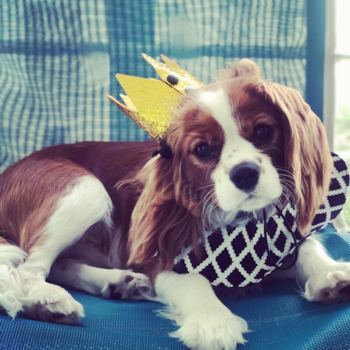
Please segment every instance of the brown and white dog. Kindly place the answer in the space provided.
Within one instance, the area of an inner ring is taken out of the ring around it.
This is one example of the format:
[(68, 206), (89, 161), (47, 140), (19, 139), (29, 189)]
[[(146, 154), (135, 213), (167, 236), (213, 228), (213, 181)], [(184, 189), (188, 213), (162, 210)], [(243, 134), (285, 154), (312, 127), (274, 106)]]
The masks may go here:
[[(272, 216), (274, 203), (294, 202), (298, 209), (298, 229), (305, 234), (328, 190), (333, 165), (323, 125), (296, 90), (262, 80), (259, 68), (250, 60), (242, 60), (239, 64), (231, 66), (220, 74), (217, 82), (185, 95), (163, 140), (172, 150), (172, 159), (165, 159), (158, 155), (152, 158), (152, 154), (158, 147), (157, 142), (129, 143), (88, 142), (50, 147), (34, 153), (8, 168), (0, 177), (0, 302), (12, 317), (20, 309), (41, 320), (68, 324), (76, 322), (84, 316), (83, 307), (62, 288), (45, 280), (74, 287), (93, 294), (130, 299), (151, 298), (153, 285), (158, 299), (169, 307), (169, 313), (180, 326), (174, 335), (192, 349), (234, 349), (238, 343), (244, 343), (243, 335), (248, 329), (246, 322), (229, 311), (214, 294), (210, 284), (203, 276), (195, 274), (178, 275), (172, 271), (174, 259), (182, 246), (192, 244), (200, 254), (200, 241), (205, 231), (234, 223), (239, 212), (254, 212), (258, 215), (266, 207)], [(343, 288), (350, 284), (350, 264), (336, 262), (327, 256), (320, 244), (311, 237), (301, 245), (296, 265), (280, 277), (296, 277), (305, 287), (304, 296), (311, 301), (333, 302), (350, 298)]]

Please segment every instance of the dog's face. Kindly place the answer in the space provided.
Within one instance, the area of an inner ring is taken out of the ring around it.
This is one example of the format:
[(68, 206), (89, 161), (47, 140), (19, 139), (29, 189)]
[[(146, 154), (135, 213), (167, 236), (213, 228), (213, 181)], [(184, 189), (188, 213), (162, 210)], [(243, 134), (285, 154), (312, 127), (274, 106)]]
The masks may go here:
[(184, 120), (179, 144), (183, 157), (188, 180), (196, 183), (193, 187), (207, 194), (208, 199), (224, 211), (234, 213), (241, 211), (253, 211), (264, 207), (279, 199), (282, 193), (282, 186), (277, 169), (284, 166), (284, 136), (281, 121), (281, 112), (263, 98), (248, 89), (242, 88), (237, 80), (225, 83), (220, 83), (208, 90), (199, 91), (186, 99), (181, 108), (181, 116)]
[(315, 213), (328, 189), (332, 164), (327, 141), (322, 123), (312, 112), (296, 90), (261, 80), (260, 69), (251, 61), (244, 59), (241, 63), (224, 72), (218, 82), (193, 92), (185, 96), (167, 133), (166, 139), (174, 153), (174, 168), (181, 168), (182, 176), (177, 179), (191, 184), (191, 191), (197, 193), (197, 207), (201, 207), (205, 216), (214, 207), (229, 215), (221, 215), (229, 219), (234, 218), (239, 211), (249, 212), (256, 211), (274, 203), (282, 203), (286, 200), (293, 201), (299, 208), (299, 221), (301, 230), (310, 224)]
[[(259, 69), (253, 61), (243, 60), (239, 63), (224, 71), (217, 82), (185, 95), (163, 140), (172, 149), (173, 159), (154, 158), (144, 169), (146, 185), (134, 212), (130, 243), (132, 252), (130, 261), (142, 263), (157, 252), (164, 257), (165, 265), (170, 266), (175, 255), (184, 244), (192, 244), (195, 248), (203, 232), (203, 222), (208, 229), (231, 224), (239, 212), (258, 211), (274, 203), (292, 202), (298, 209), (297, 223), (301, 234), (305, 233), (328, 190), (332, 166), (332, 160), (323, 125), (296, 90), (262, 80)], [(136, 232), (144, 232), (142, 237)]]
[(204, 103), (212, 111), (212, 115), (222, 127), (224, 133), (223, 146), (219, 162), (212, 175), (215, 186), (215, 192), (219, 207), (225, 211), (252, 211), (260, 209), (270, 204), (281, 196), (282, 188), (276, 166), (283, 166), (284, 158), (283, 143), (284, 139), (278, 111), (272, 106), (266, 106), (266, 102), (259, 96), (252, 97), (250, 93), (244, 90), (237, 93), (235, 87), (229, 86), (226, 91), (221, 89), (215, 93), (208, 93), (200, 96)]

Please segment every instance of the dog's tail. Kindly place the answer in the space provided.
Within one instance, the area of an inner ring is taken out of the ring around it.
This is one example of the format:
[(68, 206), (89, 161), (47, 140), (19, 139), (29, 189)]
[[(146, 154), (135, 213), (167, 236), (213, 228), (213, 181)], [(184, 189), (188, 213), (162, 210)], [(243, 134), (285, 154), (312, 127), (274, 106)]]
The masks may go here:
[(16, 246), (8, 243), (7, 241), (0, 237), (0, 307), (6, 310), (9, 316), (13, 318), (16, 316), (17, 312), (22, 309), (22, 305), (20, 301), (22, 296), (22, 293), (20, 279), (16, 267), (24, 262), (28, 255), (23, 250)]

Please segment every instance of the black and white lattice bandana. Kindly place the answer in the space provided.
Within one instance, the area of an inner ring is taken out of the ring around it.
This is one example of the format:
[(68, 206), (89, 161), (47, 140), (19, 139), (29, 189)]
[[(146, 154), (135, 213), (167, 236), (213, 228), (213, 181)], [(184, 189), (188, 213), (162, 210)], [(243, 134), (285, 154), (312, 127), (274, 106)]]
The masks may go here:
[(181, 252), (175, 259), (174, 271), (180, 273), (200, 273), (208, 279), (214, 287), (243, 287), (261, 282), (263, 278), (278, 268), (282, 268), (281, 264), (292, 259), (292, 264), (288, 264), (288, 268), (292, 266), (297, 258), (292, 256), (299, 250), (294, 248), (302, 243), (305, 238), (330, 224), (341, 211), (346, 199), (346, 191), (349, 184), (349, 176), (345, 162), (336, 155), (332, 154), (334, 164), (329, 191), (324, 203), (317, 212), (309, 233), (303, 239), (299, 234), (295, 220), (297, 212), (295, 208), (289, 204), (277, 214), (266, 220), (239, 226), (219, 228), (215, 232), (205, 234), (203, 254), (201, 259), (196, 258), (192, 246), (182, 248)]

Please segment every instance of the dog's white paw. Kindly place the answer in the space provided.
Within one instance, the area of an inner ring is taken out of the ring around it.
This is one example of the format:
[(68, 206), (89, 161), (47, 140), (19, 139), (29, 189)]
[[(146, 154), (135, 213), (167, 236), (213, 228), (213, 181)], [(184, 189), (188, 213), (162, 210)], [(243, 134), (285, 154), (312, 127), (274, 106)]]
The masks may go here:
[(305, 287), (305, 292), (304, 294), (307, 300), (312, 301), (317, 301), (327, 303), (337, 303), (335, 302), (350, 300), (350, 263), (336, 263), (336, 264), (329, 266), (319, 274), (311, 276), (306, 282)]
[(23, 302), (23, 310), (32, 317), (46, 322), (50, 322), (62, 324), (76, 324), (85, 316), (83, 306), (78, 302), (65, 290), (58, 286), (44, 282), (32, 287)]
[(151, 300), (155, 299), (155, 295), (152, 283), (146, 275), (140, 273), (136, 273), (130, 270), (125, 270), (122, 274), (118, 276), (118, 280), (116, 282), (110, 283), (108, 285), (102, 292), (102, 294), (105, 298), (129, 300)]
[(237, 344), (246, 342), (245, 341), (242, 335), (248, 331), (248, 327), (246, 322), (241, 318), (233, 314), (225, 307), (220, 307), (199, 311), (191, 315), (188, 315), (182, 319), (181, 326), (177, 331), (171, 334), (171, 336), (180, 339), (188, 348), (199, 350), (232, 350), (236, 349)]

